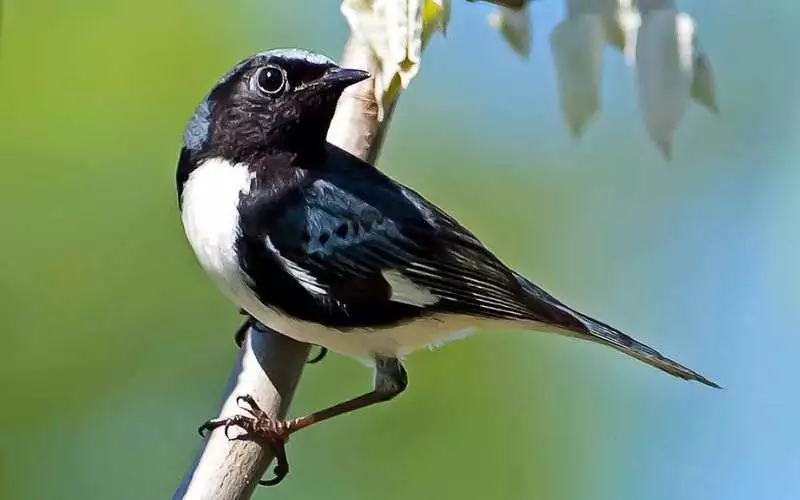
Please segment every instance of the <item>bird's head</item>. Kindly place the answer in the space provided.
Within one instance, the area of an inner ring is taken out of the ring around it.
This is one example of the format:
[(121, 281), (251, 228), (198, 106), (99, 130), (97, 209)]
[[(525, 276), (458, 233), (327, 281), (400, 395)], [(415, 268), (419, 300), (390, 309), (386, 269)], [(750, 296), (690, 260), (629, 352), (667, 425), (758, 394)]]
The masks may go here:
[(184, 148), (191, 156), (218, 156), (237, 161), (266, 150), (277, 150), (300, 153), (310, 149), (324, 148), (326, 135), (338, 100), (345, 88), (369, 77), (369, 73), (361, 70), (342, 68), (326, 57), (306, 50), (288, 49), (276, 49), (257, 54), (239, 63), (218, 82), (199, 106), (184, 132)]

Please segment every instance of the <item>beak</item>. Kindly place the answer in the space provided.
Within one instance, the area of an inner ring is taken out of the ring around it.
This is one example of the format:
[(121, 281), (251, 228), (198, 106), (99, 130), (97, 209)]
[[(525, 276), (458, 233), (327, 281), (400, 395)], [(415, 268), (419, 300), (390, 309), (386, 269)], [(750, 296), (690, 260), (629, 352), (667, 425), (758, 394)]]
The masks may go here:
[(344, 68), (336, 66), (330, 69), (324, 74), (320, 80), (320, 83), (324, 86), (330, 88), (344, 88), (372, 77), (369, 72), (357, 69)]

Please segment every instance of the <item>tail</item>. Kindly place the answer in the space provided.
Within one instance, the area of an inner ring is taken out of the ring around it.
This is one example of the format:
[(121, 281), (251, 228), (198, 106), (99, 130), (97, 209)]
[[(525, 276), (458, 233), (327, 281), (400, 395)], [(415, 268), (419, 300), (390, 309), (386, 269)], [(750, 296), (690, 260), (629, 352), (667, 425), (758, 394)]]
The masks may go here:
[[(518, 274), (518, 280), (533, 302), (531, 309), (536, 312), (538, 316), (544, 316), (551, 325), (556, 318), (560, 329), (566, 330), (575, 336), (606, 345), (646, 363), (674, 376), (687, 380), (693, 380), (714, 388), (722, 387), (696, 372), (664, 356), (656, 350), (640, 342), (608, 325), (583, 314), (565, 305), (537, 286)], [(547, 311), (544, 315), (540, 314)]]
[(721, 388), (721, 386), (675, 361), (664, 356), (656, 350), (640, 342), (608, 325), (573, 310), (570, 310), (579, 321), (583, 324), (585, 328), (583, 333), (587, 334), (589, 339), (609, 346), (672, 375), (687, 380), (694, 380), (711, 387)]

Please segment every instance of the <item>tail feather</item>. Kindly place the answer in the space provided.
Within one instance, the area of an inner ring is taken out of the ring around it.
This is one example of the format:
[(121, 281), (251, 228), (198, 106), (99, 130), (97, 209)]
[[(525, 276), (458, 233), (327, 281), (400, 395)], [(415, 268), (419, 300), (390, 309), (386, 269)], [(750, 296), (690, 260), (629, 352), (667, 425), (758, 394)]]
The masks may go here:
[[(547, 317), (547, 323), (557, 322), (561, 329), (565, 330), (578, 337), (604, 344), (672, 375), (685, 380), (693, 380), (714, 388), (722, 387), (698, 373), (663, 355), (659, 352), (612, 327), (579, 312), (567, 306), (554, 297), (520, 275), (516, 275), (518, 280), (531, 299), (531, 308), (535, 313), (537, 317)], [(540, 321), (544, 318), (536, 318)]]
[(646, 363), (674, 376), (687, 380), (694, 380), (711, 387), (722, 388), (719, 385), (687, 367), (663, 355), (658, 351), (607, 325), (575, 311), (572, 311), (585, 326), (590, 339), (606, 345)]

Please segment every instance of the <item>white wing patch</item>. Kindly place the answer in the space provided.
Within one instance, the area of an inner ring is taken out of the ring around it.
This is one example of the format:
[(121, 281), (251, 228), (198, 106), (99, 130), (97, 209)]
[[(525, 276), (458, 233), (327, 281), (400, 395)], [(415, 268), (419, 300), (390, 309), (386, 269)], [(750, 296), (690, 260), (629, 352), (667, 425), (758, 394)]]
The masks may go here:
[(313, 275), (293, 261), (284, 257), (276, 248), (268, 237), (264, 239), (266, 246), (278, 257), (286, 270), (301, 286), (311, 293), (319, 295), (327, 295), (327, 289), (323, 287)]
[(426, 288), (418, 285), (403, 275), (402, 272), (395, 270), (384, 270), (381, 273), (390, 286), (391, 290), (390, 300), (396, 302), (419, 307), (424, 307), (432, 305), (438, 302), (440, 298), (433, 294)]

